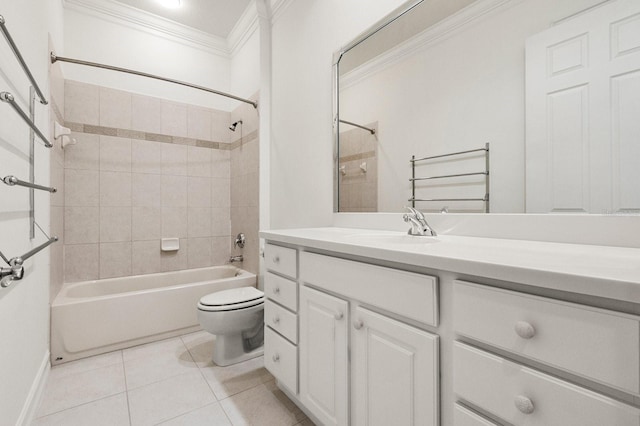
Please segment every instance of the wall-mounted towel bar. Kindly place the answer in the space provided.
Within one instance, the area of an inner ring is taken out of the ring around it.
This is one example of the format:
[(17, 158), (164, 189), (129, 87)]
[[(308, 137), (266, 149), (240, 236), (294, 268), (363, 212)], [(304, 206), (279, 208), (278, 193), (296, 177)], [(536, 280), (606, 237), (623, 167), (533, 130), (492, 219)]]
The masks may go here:
[(0, 268), (0, 287), (5, 288), (11, 285), (14, 280), (21, 280), (24, 276), (24, 261), (25, 261), (48, 246), (58, 241), (58, 237), (51, 237), (44, 243), (32, 249), (21, 256), (15, 257), (9, 259), (0, 251), (0, 257), (7, 263), (8, 267)]
[(57, 192), (57, 189), (53, 187), (49, 187), (36, 184), (29, 182), (23, 181), (19, 179), (12, 175), (8, 175), (1, 179), (6, 185), (11, 186), (21, 186), (41, 190), (53, 193)]
[[(490, 144), (486, 143), (484, 148), (473, 149), (438, 155), (419, 158), (412, 157), (410, 160), (412, 171), (412, 176), (409, 180), (411, 183), (411, 198), (407, 199), (412, 203), (413, 208), (416, 202), (435, 202), (454, 201), (458, 202), (469, 201), (481, 201), (485, 203), (485, 212), (490, 213), (489, 196), (490, 183), (489, 176), (490, 165), (489, 158), (489, 152)], [(462, 177), (467, 176), (474, 176), (481, 175), (485, 176), (485, 195), (481, 198), (416, 198), (416, 181)], [(416, 177), (416, 162), (438, 159), (484, 151), (485, 155), (485, 170), (476, 172), (458, 173), (447, 174), (423, 177)]]
[(376, 133), (375, 129), (369, 128), (365, 126), (359, 124), (344, 120), (340, 119), (339, 122), (342, 123), (357, 127), (367, 131), (371, 133), (372, 135)]
[(22, 56), (20, 52), (7, 29), (5, 23), (5, 18), (0, 14), (0, 29), (5, 38), (13, 52), (20, 65), (30, 81), (40, 99), (40, 103), (47, 106), (48, 102), (42, 92), (42, 91), (35, 80), (32, 74)]
[(58, 61), (100, 68), (115, 71), (131, 74), (177, 84), (193, 88), (229, 98), (250, 104), (256, 109), (258, 105), (257, 102), (219, 91), (179, 80), (163, 77), (148, 73), (124, 68), (92, 62), (58, 56), (51, 52), (50, 57), (51, 63)]
[(44, 135), (37, 127), (32, 120), (19, 106), (16, 102), (14, 97), (11, 93), (7, 92), (0, 92), (0, 101), (2, 101), (9, 104), (14, 110), (29, 126), (38, 136), (44, 143), (47, 148), (51, 148), (53, 146)]

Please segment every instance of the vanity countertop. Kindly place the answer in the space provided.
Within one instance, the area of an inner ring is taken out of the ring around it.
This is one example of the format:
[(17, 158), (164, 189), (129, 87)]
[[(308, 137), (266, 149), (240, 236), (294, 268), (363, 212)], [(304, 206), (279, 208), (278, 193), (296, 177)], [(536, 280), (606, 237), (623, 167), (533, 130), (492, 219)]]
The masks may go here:
[(435, 237), (412, 237), (401, 232), (328, 227), (265, 231), (260, 232), (260, 237), (267, 240), (335, 253), (381, 260), (525, 284), (539, 287), (636, 303), (640, 303), (640, 249), (606, 246), (586, 245), (442, 235)]

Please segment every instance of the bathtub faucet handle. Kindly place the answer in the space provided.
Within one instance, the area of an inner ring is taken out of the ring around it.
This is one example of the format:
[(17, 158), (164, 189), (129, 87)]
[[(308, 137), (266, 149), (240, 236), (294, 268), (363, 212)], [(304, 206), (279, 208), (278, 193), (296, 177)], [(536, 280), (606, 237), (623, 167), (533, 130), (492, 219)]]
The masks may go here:
[(246, 238), (244, 234), (245, 233), (238, 233), (234, 241), (234, 247), (243, 248), (245, 247), (246, 242)]

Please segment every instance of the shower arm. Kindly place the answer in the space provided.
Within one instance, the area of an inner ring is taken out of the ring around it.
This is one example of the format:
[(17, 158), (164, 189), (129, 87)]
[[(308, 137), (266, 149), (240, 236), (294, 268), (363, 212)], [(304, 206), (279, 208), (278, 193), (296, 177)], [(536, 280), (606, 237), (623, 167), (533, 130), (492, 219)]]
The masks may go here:
[(50, 55), (50, 59), (52, 64), (58, 61), (94, 67), (131, 74), (163, 81), (185, 86), (204, 91), (236, 100), (242, 102), (250, 104), (257, 109), (258, 105), (256, 101), (254, 101), (223, 92), (186, 82), (169, 78), (163, 77), (148, 73), (119, 67), (81, 60), (58, 56), (51, 52)]

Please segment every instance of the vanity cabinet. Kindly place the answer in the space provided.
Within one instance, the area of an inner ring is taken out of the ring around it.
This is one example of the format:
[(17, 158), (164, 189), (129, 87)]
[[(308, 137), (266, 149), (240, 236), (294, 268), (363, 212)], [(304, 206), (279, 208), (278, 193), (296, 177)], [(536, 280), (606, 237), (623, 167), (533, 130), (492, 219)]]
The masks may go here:
[(265, 328), (264, 361), (266, 367), (282, 385), (295, 395), (298, 390), (298, 325), (297, 262), (297, 250), (290, 248), (266, 243), (264, 252), (267, 269), (264, 280), (265, 306), (264, 314)]
[[(439, 403), (438, 336), (392, 317), (411, 315), (433, 323), (437, 323), (436, 281), (434, 277), (316, 254), (303, 252), (300, 257), (300, 397), (301, 401), (323, 425), (423, 425), (434, 426), (439, 424)], [(402, 308), (397, 307), (395, 298), (388, 291), (380, 292), (383, 284), (385, 289), (395, 288), (398, 294), (419, 294), (419, 298), (406, 300)]]

